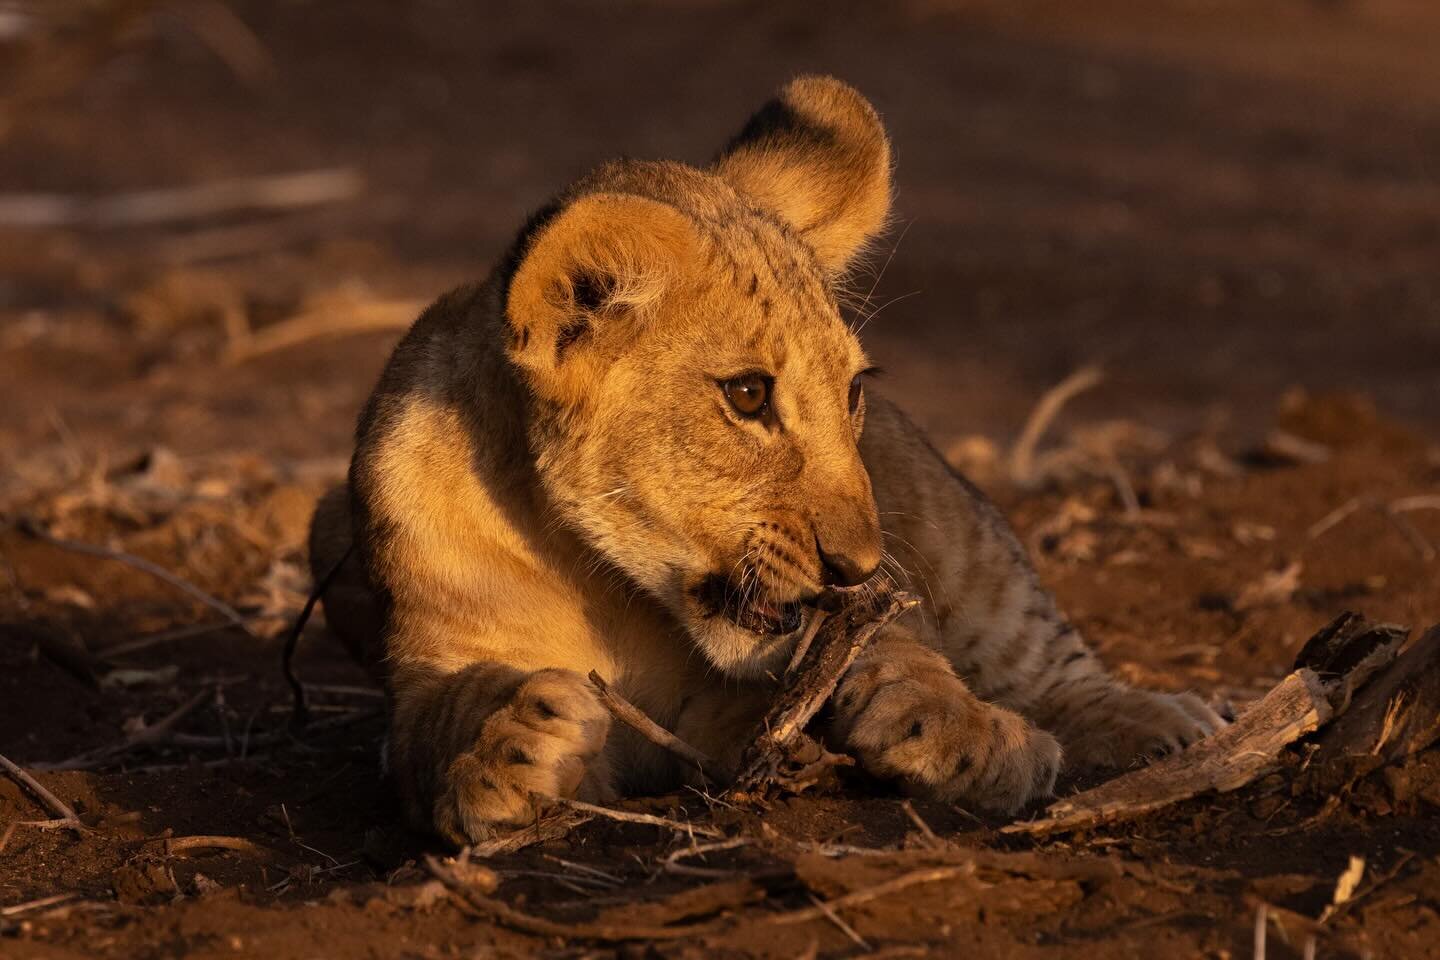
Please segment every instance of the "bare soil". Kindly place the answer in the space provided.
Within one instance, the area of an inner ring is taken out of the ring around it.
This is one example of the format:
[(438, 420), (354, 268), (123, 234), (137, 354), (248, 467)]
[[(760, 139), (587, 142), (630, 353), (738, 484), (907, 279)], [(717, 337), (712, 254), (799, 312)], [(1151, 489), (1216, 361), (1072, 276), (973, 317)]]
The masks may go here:
[[(1270, 957), (1299, 956), (1312, 935), (1320, 956), (1440, 957), (1440, 751), (1329, 791), (1304, 774), (1305, 744), (1260, 782), (1129, 824), (1035, 841), (998, 833), (1005, 821), (920, 801), (913, 820), (891, 789), (855, 774), (762, 809), (729, 809), (693, 792), (627, 806), (717, 828), (743, 846), (667, 861), (700, 840), (661, 827), (593, 821), (565, 837), (490, 860), (504, 904), (560, 924), (710, 925), (693, 936), (625, 941), (528, 934), (442, 895), (423, 866), (436, 843), (403, 830), (378, 768), (379, 699), (316, 619), (299, 656), (321, 726), (291, 735), (279, 654), (284, 630), (308, 592), (302, 540), (315, 497), (344, 473), (355, 416), (399, 330), (325, 336), (239, 360), (246, 342), (306, 311), (342, 322), (363, 304), (420, 302), (485, 271), (526, 213), (569, 177), (615, 153), (703, 160), (783, 78), (805, 69), (838, 73), (871, 95), (889, 122), (898, 152), (898, 224), (875, 263), (865, 341), (889, 373), (882, 383), (1006, 509), (1062, 605), (1115, 669), (1139, 684), (1198, 690), (1241, 709), (1282, 677), (1307, 637), (1346, 608), (1421, 630), (1440, 620), (1440, 509), (1386, 510), (1440, 492), (1440, 57), (1440, 12), (1424, 2), (1205, 3), (995, 4), (542, 4), (504, 11), (465, 3), (267, 2), (158, 6), (117, 27), (82, 17), (38, 54), (25, 33), (0, 60), (0, 192), (93, 195), (319, 168), (352, 168), (366, 186), (340, 203), (143, 225), (0, 226), (0, 748), (74, 808), (85, 830), (8, 826), (54, 816), (8, 777), (0, 785), (0, 957), (342, 956), (1250, 956), (1260, 906)], [(1102, 364), (1108, 378), (1068, 406), (1041, 448), (1052, 455), (1038, 487), (1013, 484), (1005, 459), (1039, 395), (1085, 364)], [(240, 612), (245, 628), (154, 575), (27, 536), (22, 519), (58, 537), (143, 557)], [(952, 875), (797, 923), (786, 913), (938, 866)], [(155, 740), (97, 758), (197, 696), (202, 699)], [(160, 840), (196, 836), (240, 837), (255, 846), (166, 852)], [(1356, 894), (1319, 924), (1352, 855), (1366, 862)], [(86, 770), (39, 770), (78, 757)]]

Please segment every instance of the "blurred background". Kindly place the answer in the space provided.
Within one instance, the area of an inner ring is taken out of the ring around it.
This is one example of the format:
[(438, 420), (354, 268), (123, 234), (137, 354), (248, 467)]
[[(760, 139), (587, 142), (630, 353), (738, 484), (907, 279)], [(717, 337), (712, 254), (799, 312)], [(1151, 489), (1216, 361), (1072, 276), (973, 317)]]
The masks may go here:
[(1434, 428), (1440, 410), (1440, 6), (1426, 0), (1148, 0), (1141, 2), (914, 0), (893, 3), (637, 2), (474, 3), (445, 0), (50, 0), (0, 4), (0, 452), (31, 459), (75, 445), (115, 449), (162, 444), (184, 455), (244, 447), (262, 455), (345, 456), (356, 412), (393, 342), (421, 305), (454, 284), (483, 276), (528, 212), (594, 163), (620, 154), (704, 162), (776, 86), (802, 70), (836, 73), (869, 95), (891, 128), (897, 160), (896, 224), (858, 287), (874, 286), (865, 338), (900, 396), (944, 446), (973, 433), (1011, 441), (1040, 392), (1079, 367), (1099, 363), (1109, 379), (1074, 405), (1082, 416), (1121, 416), (1166, 429), (1254, 429), (1289, 386), (1364, 391), (1388, 416)]

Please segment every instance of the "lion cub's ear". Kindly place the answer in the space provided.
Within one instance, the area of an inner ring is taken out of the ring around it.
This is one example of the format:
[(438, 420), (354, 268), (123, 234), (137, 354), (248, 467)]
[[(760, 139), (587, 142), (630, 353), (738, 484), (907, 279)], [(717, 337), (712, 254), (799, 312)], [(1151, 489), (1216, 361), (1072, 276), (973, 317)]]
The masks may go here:
[(879, 117), (869, 102), (851, 87), (832, 77), (807, 76), (793, 80), (761, 108), (722, 152), (713, 170), (762, 208), (788, 224), (811, 245), (823, 268), (839, 275), (885, 224), (891, 200), (890, 146)]
[(563, 392), (564, 382), (578, 378), (565, 375), (564, 368), (601, 356), (633, 330), (633, 324), (645, 322), (665, 289), (681, 280), (684, 263), (693, 255), (699, 237), (688, 218), (672, 206), (634, 195), (601, 193), (579, 197), (546, 223), (530, 241), (511, 280), (506, 303), (510, 358), (528, 371), (540, 389), (551, 387)]

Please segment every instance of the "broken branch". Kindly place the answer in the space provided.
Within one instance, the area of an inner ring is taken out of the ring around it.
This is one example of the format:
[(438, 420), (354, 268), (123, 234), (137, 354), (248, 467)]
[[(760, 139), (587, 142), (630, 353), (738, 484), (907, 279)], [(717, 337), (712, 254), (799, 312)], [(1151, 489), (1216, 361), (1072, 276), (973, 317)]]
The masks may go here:
[(0, 753), (0, 766), (16, 781), (31, 792), (49, 809), (63, 820), (78, 826), (80, 821), (72, 809), (26, 771)]
[(1345, 614), (1314, 636), (1302, 650), (1295, 669), (1231, 725), (1177, 754), (1050, 805), (1043, 819), (1009, 825), (1002, 832), (1041, 835), (1132, 819), (1210, 791), (1229, 792), (1247, 785), (1271, 767), (1283, 748), (1344, 712), (1356, 690), (1393, 658), (1409, 632), (1402, 628), (1373, 624), (1354, 614)]

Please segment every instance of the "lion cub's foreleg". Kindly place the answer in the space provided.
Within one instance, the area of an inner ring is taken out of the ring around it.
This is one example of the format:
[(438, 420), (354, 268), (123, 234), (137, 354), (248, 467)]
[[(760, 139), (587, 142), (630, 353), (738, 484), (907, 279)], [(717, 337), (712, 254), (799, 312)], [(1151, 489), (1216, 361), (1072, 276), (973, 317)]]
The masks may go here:
[(525, 822), (534, 818), (534, 796), (606, 800), (613, 796), (608, 759), (604, 753), (611, 717), (599, 702), (586, 678), (570, 670), (546, 669), (528, 673), (499, 663), (478, 663), (448, 674), (423, 666), (408, 666), (395, 671), (388, 760), (411, 820), (418, 828), (432, 828), (458, 845), (487, 838), (495, 825)]
[(1061, 749), (1055, 738), (1016, 713), (978, 699), (940, 653), (921, 644), (904, 629), (888, 628), (849, 671), (836, 690), (833, 735), (875, 775), (896, 779), (910, 791), (949, 801), (962, 801), (1012, 814), (1033, 797), (1051, 793), (1061, 761)]

